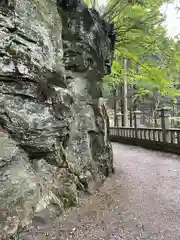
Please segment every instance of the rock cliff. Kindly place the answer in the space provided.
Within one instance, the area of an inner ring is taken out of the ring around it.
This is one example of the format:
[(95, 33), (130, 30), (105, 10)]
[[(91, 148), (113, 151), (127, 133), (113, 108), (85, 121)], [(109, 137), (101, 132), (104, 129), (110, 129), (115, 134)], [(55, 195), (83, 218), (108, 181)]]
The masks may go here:
[(0, 233), (1, 239), (32, 239), (26, 235), (17, 235), (23, 232), (26, 227), (32, 225), (35, 218), (45, 210), (56, 213), (61, 209), (72, 206), (78, 202), (78, 191), (88, 191), (93, 182), (98, 182), (113, 172), (112, 148), (108, 138), (108, 118), (101, 96), (101, 78), (110, 71), (113, 42), (108, 31), (110, 25), (103, 21), (95, 10), (87, 8), (83, 2), (75, 0), (29, 0), (0, 0)]

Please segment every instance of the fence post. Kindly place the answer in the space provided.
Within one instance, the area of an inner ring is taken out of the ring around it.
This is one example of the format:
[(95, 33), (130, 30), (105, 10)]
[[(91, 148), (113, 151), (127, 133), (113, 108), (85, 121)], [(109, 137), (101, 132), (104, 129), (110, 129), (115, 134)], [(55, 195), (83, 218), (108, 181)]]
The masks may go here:
[(141, 115), (141, 111), (137, 110), (135, 111), (134, 112), (134, 122), (135, 134), (136, 140), (138, 137), (138, 130), (137, 130), (140, 126)]
[(118, 117), (118, 127), (122, 127), (122, 113), (118, 113), (117, 115)]
[(139, 110), (135, 110), (137, 111), (134, 111), (134, 126), (135, 128), (139, 128), (140, 127), (141, 119), (141, 113), (143, 113)]
[(170, 122), (169, 118), (170, 116), (170, 112), (171, 108), (167, 107), (163, 107), (158, 111), (160, 111), (161, 123), (162, 132), (163, 136), (163, 142), (168, 142), (169, 138), (168, 140), (168, 135), (166, 130), (170, 128)]

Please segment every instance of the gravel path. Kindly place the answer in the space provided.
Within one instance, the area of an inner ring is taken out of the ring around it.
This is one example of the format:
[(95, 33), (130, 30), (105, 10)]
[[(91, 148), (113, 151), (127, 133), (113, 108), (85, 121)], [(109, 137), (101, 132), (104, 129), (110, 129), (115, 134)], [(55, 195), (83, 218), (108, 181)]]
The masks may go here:
[(107, 179), (104, 185), (97, 194), (82, 200), (80, 207), (66, 212), (60, 219), (54, 227), (57, 231), (53, 238), (52, 234), (49, 239), (64, 240), (129, 240), (134, 239), (147, 240), (151, 239), (176, 240), (180, 239), (180, 161), (179, 156), (170, 154), (147, 150), (139, 147), (128, 146), (114, 143), (113, 146), (116, 172), (112, 178)]

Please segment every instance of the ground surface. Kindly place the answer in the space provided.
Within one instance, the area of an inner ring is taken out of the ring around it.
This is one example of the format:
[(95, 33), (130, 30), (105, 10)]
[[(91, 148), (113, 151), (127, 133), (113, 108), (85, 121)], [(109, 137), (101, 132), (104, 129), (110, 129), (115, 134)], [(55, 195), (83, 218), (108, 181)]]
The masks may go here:
[(176, 240), (180, 239), (180, 156), (147, 150), (139, 147), (128, 146), (119, 144), (113, 144), (114, 156), (116, 171), (115, 175), (107, 180), (104, 185), (97, 194), (86, 198), (82, 199), (81, 206), (72, 210), (67, 211), (60, 219), (54, 227), (56, 230), (53, 235), (49, 235), (50, 239), (67, 240), (129, 240), (134, 239), (147, 240), (151, 239)]

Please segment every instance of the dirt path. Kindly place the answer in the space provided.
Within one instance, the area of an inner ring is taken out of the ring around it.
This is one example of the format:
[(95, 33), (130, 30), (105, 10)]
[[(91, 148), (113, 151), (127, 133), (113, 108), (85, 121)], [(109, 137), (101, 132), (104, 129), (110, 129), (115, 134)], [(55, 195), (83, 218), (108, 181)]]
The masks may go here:
[(180, 157), (175, 155), (146, 150), (142, 148), (122, 145), (118, 144), (113, 144), (116, 172), (114, 176), (106, 181), (104, 185), (97, 194), (86, 199), (82, 200), (81, 207), (66, 212), (60, 219), (54, 227), (55, 234), (51, 235), (46, 239), (67, 240), (127, 240), (136, 239), (147, 240), (151, 239), (176, 240), (180, 239)]

